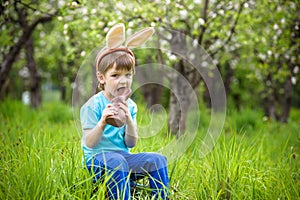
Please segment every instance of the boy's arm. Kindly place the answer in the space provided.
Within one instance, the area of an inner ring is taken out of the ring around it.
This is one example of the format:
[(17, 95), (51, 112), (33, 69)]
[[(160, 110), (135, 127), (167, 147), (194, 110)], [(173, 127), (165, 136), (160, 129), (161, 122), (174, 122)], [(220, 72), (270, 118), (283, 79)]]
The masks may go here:
[(125, 136), (125, 143), (127, 147), (131, 148), (135, 146), (136, 146), (138, 138), (137, 128), (135, 123), (133, 121), (131, 117), (130, 116), (127, 120)]
[(130, 148), (135, 147), (137, 143), (138, 137), (137, 127), (136, 124), (133, 119), (130, 112), (129, 113), (128, 105), (126, 101), (121, 101), (123, 102), (118, 104), (119, 108), (123, 110), (125, 112), (126, 120), (126, 127), (124, 139), (125, 145)]
[(110, 104), (109, 103), (103, 111), (101, 119), (99, 121), (95, 127), (91, 129), (86, 129), (84, 133), (85, 135), (85, 145), (90, 148), (92, 148), (98, 144), (102, 137), (102, 134), (104, 130), (106, 123), (106, 118), (114, 115), (118, 113), (117, 112), (116, 108)]
[(85, 145), (90, 148), (92, 148), (97, 145), (100, 140), (101, 140), (103, 131), (104, 131), (105, 124), (100, 120), (96, 126), (92, 129), (87, 129), (84, 131), (85, 137)]

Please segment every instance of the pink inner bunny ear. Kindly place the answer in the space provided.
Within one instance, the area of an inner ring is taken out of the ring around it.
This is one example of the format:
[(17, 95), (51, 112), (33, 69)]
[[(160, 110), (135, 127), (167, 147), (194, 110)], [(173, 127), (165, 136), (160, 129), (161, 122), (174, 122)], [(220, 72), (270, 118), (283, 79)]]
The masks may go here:
[(152, 27), (148, 27), (132, 35), (128, 38), (126, 43), (125, 46), (129, 48), (134, 48), (142, 45), (152, 36), (154, 32), (154, 28)]
[(116, 48), (121, 46), (125, 39), (125, 28), (124, 24), (117, 24), (111, 28), (107, 34), (106, 39), (107, 46), (109, 49)]

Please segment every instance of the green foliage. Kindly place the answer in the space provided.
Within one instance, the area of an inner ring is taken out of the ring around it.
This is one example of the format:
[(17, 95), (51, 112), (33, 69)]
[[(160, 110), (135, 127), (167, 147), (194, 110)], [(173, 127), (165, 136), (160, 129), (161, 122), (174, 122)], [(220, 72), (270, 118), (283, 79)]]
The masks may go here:
[[(243, 95), (246, 93), (250, 94), (248, 101), (254, 101), (258, 98), (264, 100), (269, 97), (278, 99), (279, 103), (284, 95), (286, 84), (291, 78), (293, 79), (292, 88), (297, 87), (299, 76), (298, 70), (299, 56), (299, 43), (298, 30), (299, 16), (295, 13), (299, 12), (300, 5), (298, 1), (262, 1), (258, 3), (248, 2), (247, 5), (250, 9), (245, 9), (238, 25), (236, 38), (238, 43), (242, 44), (233, 54), (238, 55), (239, 59), (235, 66), (237, 69), (235, 75), (241, 77), (246, 75), (240, 73), (238, 69), (246, 68), (248, 72), (246, 76), (249, 82), (245, 89), (245, 93), (233, 86), (234, 90)], [(296, 93), (292, 93), (292, 98), (298, 98)]]
[(65, 105), (60, 103), (47, 103), (41, 106), (40, 110), (45, 111), (46, 111), (47, 115), (42, 115), (41, 118), (42, 118), (46, 117), (45, 121), (49, 121), (51, 123), (67, 123), (73, 120), (73, 114), (72, 109)]
[(260, 129), (264, 119), (263, 116), (263, 115), (260, 111), (248, 108), (238, 111), (236, 110), (231, 110), (229, 111), (227, 121), (228, 121), (228, 125), (233, 126), (228, 128), (230, 128), (237, 131), (238, 132), (243, 132), (247, 131), (248, 132), (253, 132), (251, 131)]
[[(61, 88), (67, 88), (65, 101), (70, 102), (72, 90), (71, 86), (81, 65), (95, 47), (104, 46), (104, 37), (111, 26), (117, 23), (125, 23), (128, 35), (143, 26), (152, 26), (156, 28), (166, 27), (173, 30), (180, 30), (193, 39), (198, 39), (200, 35), (204, 33), (202, 47), (209, 53), (217, 53), (212, 55), (220, 70), (224, 81), (227, 81), (227, 76), (232, 68), (232, 76), (229, 80), (230, 89), (227, 95), (230, 103), (240, 108), (245, 105), (254, 106), (261, 105), (262, 100), (275, 91), (278, 92), (277, 96), (282, 96), (285, 81), (291, 76), (294, 80), (293, 85), (292, 104), (299, 107), (299, 68), (295, 68), (299, 60), (299, 55), (298, 19), (299, 1), (268, 1), (264, 0), (260, 2), (252, 1), (209, 1), (207, 13), (207, 20), (202, 19), (204, 15), (204, 1), (134, 1), (125, 3), (119, 0), (109, 1), (90, 1), (40, 1), (36, 2), (24, 1), (16, 4), (28, 11), (28, 21), (32, 21), (43, 14), (57, 12), (51, 23), (40, 25), (35, 30), (33, 35), (35, 47), (35, 58), (44, 82), (50, 82)], [(0, 35), (1, 51), (4, 55), (20, 36), (21, 30), (19, 25), (9, 18), (16, 19), (17, 15), (14, 9), (13, 1), (7, 0), (3, 2), (4, 13), (0, 18), (7, 23), (2, 23)], [(26, 68), (24, 52), (22, 51), (10, 74), (11, 86), (9, 87), (10, 97), (20, 98), (22, 91), (28, 90), (28, 83), (20, 77), (20, 70)], [(136, 57), (144, 62), (149, 53), (139, 53)], [(162, 105), (168, 104), (169, 92), (163, 94)], [(171, 67), (173, 61), (165, 55), (163, 61)], [(241, 10), (238, 22), (234, 30), (232, 29), (240, 8)], [(271, 81), (265, 81), (269, 74), (273, 77)], [(155, 62), (156, 57), (155, 53), (150, 54)]]
[[(49, 111), (47, 106), (41, 110), (32, 110), (18, 102), (5, 102), (1, 104), (0, 124), (1, 130), (1, 179), (0, 193), (1, 199), (14, 199), (18, 198), (29, 199), (38, 199), (42, 198), (49, 199), (54, 199), (63, 197), (67, 198), (71, 197), (70, 192), (75, 193), (79, 198), (91, 193), (92, 189), (91, 181), (87, 172), (83, 168), (81, 164), (82, 153), (80, 149), (80, 144), (74, 127), (72, 121), (66, 122), (70, 119), (64, 115), (65, 119), (60, 118), (64, 123), (55, 123), (51, 122), (52, 118), (47, 115), (51, 112), (55, 112), (57, 105), (51, 106), (54, 111)], [(63, 105), (59, 105), (62, 112), (69, 112), (69, 108)]]
[[(299, 149), (299, 110), (294, 110), (291, 115), (293, 120), (285, 125), (270, 121), (263, 123), (260, 114), (247, 108), (245, 112), (229, 112), (224, 130), (212, 152), (205, 157), (201, 158), (200, 145), (205, 130), (200, 129), (195, 140), (182, 157), (169, 164), (169, 173), (171, 180), (171, 199), (299, 199), (300, 174), (299, 169), (300, 160)], [(0, 170), (0, 199), (104, 199), (104, 185), (100, 184), (97, 191), (88, 173), (82, 166), (82, 159), (83, 153), (80, 146), (80, 137), (69, 115), (56, 116), (58, 120), (52, 120), (58, 109), (60, 113), (70, 113), (70, 108), (66, 105), (60, 104), (44, 105), (38, 110), (31, 110), (19, 102), (5, 101), (0, 104), (0, 133), (1, 137), (0, 144), (0, 155), (1, 159)], [(148, 138), (142, 138), (133, 152), (148, 151), (155, 151), (168, 143), (173, 137), (165, 135), (165, 128), (155, 136)], [(144, 115), (139, 115), (138, 125), (142, 126), (149, 123), (150, 116), (145, 115), (146, 108), (141, 105), (140, 112), (144, 112)], [(134, 199), (150, 199), (147, 192), (142, 190)], [(203, 120), (209, 119), (209, 115), (203, 114)], [(242, 124), (253, 123), (251, 128)], [(237, 129), (241, 127), (242, 131)], [(239, 123), (239, 127), (235, 126)]]

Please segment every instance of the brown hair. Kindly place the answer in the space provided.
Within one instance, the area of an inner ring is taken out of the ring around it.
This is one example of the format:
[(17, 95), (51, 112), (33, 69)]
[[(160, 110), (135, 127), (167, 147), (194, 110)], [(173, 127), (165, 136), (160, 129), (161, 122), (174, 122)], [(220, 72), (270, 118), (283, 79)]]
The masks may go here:
[[(119, 70), (124, 70), (128, 71), (132, 70), (133, 73), (135, 73), (135, 60), (134, 55), (130, 50), (126, 48), (122, 49), (120, 47), (120, 49), (107, 53), (99, 53), (96, 58), (96, 72), (100, 72), (100, 74), (105, 74), (107, 70), (111, 68), (116, 64), (116, 69)], [(104, 85), (99, 82), (97, 87), (96, 89), (96, 93), (101, 92), (99, 91), (104, 90)]]

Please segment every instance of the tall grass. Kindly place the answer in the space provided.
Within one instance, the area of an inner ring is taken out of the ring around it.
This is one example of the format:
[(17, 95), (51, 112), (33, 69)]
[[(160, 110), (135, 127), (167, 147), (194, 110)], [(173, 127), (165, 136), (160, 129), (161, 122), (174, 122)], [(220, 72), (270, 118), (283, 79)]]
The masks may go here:
[[(299, 161), (300, 135), (299, 131), (300, 121), (298, 111), (293, 111), (291, 120), (287, 125), (269, 121), (264, 122), (260, 113), (246, 108), (243, 112), (230, 112), (227, 117), (224, 130), (212, 151), (202, 159), (199, 145), (206, 131), (200, 129), (194, 141), (184, 155), (169, 165), (169, 173), (171, 181), (171, 199), (300, 199), (300, 178)], [(87, 171), (82, 167), (82, 151), (80, 145), (80, 137), (74, 124), (72, 112), (69, 106), (61, 104), (46, 104), (37, 110), (32, 110), (18, 102), (0, 102), (0, 133), (1, 137), (0, 144), (0, 199), (105, 199), (105, 186), (92, 184), (91, 178)], [(168, 143), (174, 136), (164, 134), (168, 131), (165, 125), (159, 134), (148, 138), (142, 138), (133, 152), (157, 150)], [(142, 105), (140, 109), (143, 113), (143, 120), (138, 121), (140, 125), (150, 122)], [(141, 192), (135, 199), (151, 199), (146, 193)], [(209, 116), (203, 121), (209, 121)], [(98, 185), (98, 191), (94, 191)]]

